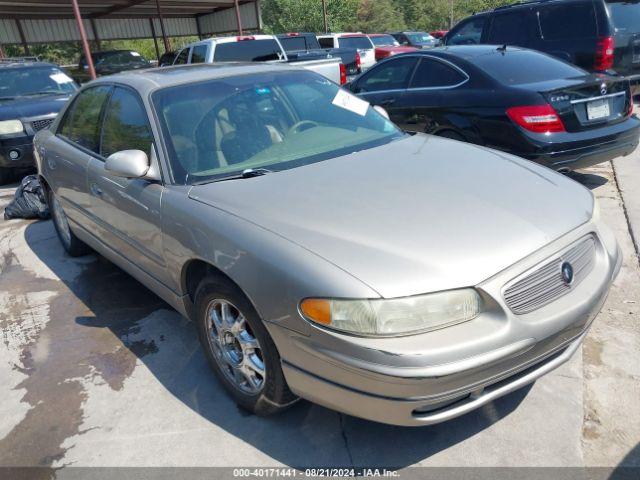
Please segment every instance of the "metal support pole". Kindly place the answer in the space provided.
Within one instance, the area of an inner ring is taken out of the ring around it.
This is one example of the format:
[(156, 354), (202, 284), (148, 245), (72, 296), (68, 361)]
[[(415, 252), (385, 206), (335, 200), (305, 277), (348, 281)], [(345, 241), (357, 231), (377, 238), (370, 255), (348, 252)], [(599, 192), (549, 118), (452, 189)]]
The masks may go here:
[(162, 35), (165, 49), (165, 53), (171, 51), (171, 45), (166, 33), (163, 16), (162, 15), (160, 4), (159, 0), (156, 0), (156, 4), (158, 16), (160, 24), (161, 30)]
[(324, 31), (326, 33), (328, 33), (328, 18), (327, 13), (326, 0), (322, 0), (323, 15)]
[(21, 24), (19, 20), (15, 19), (16, 26), (19, 34), (24, 51), (25, 56), (30, 56), (30, 52), (28, 44)]
[(196, 28), (199, 41), (203, 39), (203, 37), (201, 29), (200, 22), (198, 17), (195, 18), (196, 24)]
[(255, 0), (254, 4), (255, 10), (257, 28), (260, 33), (262, 32), (262, 21), (260, 4), (260, 0)]
[(86, 33), (80, 12), (77, 0), (72, 0), (72, 3), (75, 17), (79, 31), (81, 39), (84, 54), (87, 64), (90, 76), (92, 80), (96, 78), (96, 74)]
[(6, 58), (5, 57), (5, 53), (3, 48), (1, 44), (0, 45), (0, 59)]
[(155, 49), (157, 61), (160, 62), (160, 58), (161, 56), (158, 44), (155, 28), (154, 22), (152, 18), (149, 18), (150, 27)]
[(234, 0), (235, 7), (235, 11), (237, 24), (239, 35), (243, 36), (243, 30), (238, 0)]
[(93, 32), (93, 34), (96, 46), (98, 50), (101, 50), (101, 41), (96, 27), (95, 20), (91, 17), (90, 22)]

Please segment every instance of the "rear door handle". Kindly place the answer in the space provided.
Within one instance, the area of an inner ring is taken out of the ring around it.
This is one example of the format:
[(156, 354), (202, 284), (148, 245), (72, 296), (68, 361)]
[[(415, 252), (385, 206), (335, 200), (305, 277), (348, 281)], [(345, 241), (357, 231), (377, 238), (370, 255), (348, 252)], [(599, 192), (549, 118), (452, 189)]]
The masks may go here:
[(387, 99), (380, 102), (379, 105), (385, 107), (383, 106), (388, 106), (394, 104), (396, 100), (392, 98), (391, 99)]

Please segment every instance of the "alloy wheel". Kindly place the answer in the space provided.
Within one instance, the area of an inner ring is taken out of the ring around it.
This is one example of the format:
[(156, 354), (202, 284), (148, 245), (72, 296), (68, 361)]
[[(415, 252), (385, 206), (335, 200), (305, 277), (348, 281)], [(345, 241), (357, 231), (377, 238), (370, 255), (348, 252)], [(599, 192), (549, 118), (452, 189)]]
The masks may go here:
[(266, 370), (261, 347), (245, 317), (239, 309), (229, 301), (222, 299), (214, 299), (209, 304), (206, 311), (206, 317), (207, 339), (216, 361), (226, 378), (241, 392), (252, 395), (260, 393), (264, 386), (266, 377)]

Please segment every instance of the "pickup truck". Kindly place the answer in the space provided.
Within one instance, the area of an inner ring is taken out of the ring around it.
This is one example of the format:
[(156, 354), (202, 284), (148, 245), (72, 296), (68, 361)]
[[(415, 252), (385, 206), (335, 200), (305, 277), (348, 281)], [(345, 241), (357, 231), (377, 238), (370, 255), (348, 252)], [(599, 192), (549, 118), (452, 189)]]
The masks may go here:
[(322, 48), (315, 34), (307, 32), (291, 32), (277, 35), (278, 40), (285, 50), (289, 58), (297, 57), (301, 59), (304, 55), (311, 54), (325, 54), (330, 57), (339, 57), (346, 68), (347, 80), (350, 81), (362, 72), (361, 60), (359, 52), (356, 48)]
[(340, 59), (328, 58), (326, 52), (314, 54), (310, 52), (300, 55), (288, 56), (283, 47), (274, 35), (247, 35), (244, 36), (215, 37), (190, 44), (184, 47), (177, 55), (173, 65), (201, 63), (234, 62), (254, 62), (287, 63), (313, 71), (341, 85), (347, 83), (346, 67), (341, 63)]
[(366, 70), (372, 67), (376, 63), (375, 54), (375, 47), (367, 35), (358, 32), (356, 33), (335, 33), (318, 35), (317, 38), (320, 45), (324, 48), (356, 48), (360, 55), (361, 60), (362, 70)]

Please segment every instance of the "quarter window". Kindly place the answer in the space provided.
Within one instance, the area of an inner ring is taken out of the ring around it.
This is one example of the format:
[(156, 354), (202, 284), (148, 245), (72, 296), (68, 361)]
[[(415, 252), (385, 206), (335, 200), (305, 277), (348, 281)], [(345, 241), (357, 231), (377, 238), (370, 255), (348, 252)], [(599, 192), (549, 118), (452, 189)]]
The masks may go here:
[(206, 62), (207, 45), (195, 45), (192, 50), (191, 59), (190, 63), (202, 63)]
[(463, 82), (466, 78), (461, 72), (446, 64), (437, 60), (422, 58), (411, 83), (411, 88), (424, 88), (447, 87), (458, 85)]
[(109, 103), (105, 114), (102, 133), (101, 154), (105, 158), (114, 153), (123, 150), (135, 149), (144, 151), (149, 156), (151, 152), (152, 136), (149, 125), (147, 115), (137, 95), (126, 89), (116, 87)]
[(544, 40), (550, 41), (568, 39), (592, 38), (597, 36), (597, 30), (595, 14), (592, 2), (585, 3), (571, 3), (545, 6), (538, 11), (540, 26)]
[(66, 114), (58, 131), (60, 135), (84, 148), (97, 153), (99, 145), (99, 129), (101, 113), (105, 102), (111, 89), (109, 86), (99, 86), (97, 87), (89, 88), (80, 93), (71, 106)]
[(327, 37), (325, 38), (320, 38), (318, 39), (321, 47), (324, 48), (334, 48), (334, 44), (333, 39), (332, 37)]
[(357, 89), (361, 92), (371, 92), (387, 90), (403, 89), (407, 88), (408, 82), (417, 60), (414, 56), (390, 60), (383, 63), (376, 67), (361, 80), (357, 85)]

